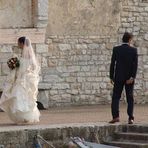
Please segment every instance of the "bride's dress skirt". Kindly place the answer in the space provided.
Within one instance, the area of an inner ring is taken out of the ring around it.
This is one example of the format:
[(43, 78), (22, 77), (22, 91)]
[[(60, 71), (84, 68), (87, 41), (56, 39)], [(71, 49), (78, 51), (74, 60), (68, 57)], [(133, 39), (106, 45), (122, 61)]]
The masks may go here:
[(16, 123), (34, 123), (39, 122), (40, 113), (37, 107), (37, 102), (36, 104), (37, 98), (38, 86), (38, 82), (39, 78), (37, 74), (30, 72), (29, 71), (25, 72), (24, 71), (20, 69), (21, 70), (12, 70), (10, 75), (7, 78), (2, 95), (1, 99), (0, 100), (0, 108), (1, 108), (7, 113), (11, 120), (15, 122)]

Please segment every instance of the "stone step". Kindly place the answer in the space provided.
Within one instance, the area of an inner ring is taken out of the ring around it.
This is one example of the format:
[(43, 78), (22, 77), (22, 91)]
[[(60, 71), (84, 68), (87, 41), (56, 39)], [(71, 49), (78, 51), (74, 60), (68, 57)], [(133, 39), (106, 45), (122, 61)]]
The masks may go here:
[(123, 141), (109, 141), (111, 142), (106, 142), (104, 143), (112, 146), (117, 146), (121, 148), (148, 148), (148, 143), (141, 142), (137, 142)]
[(133, 125), (131, 126), (124, 126), (122, 129), (123, 132), (130, 132), (143, 133), (148, 133), (148, 126), (140, 125)]
[(122, 140), (128, 140), (143, 141), (148, 141), (148, 133), (141, 133), (127, 132), (118, 132), (114, 134), (113, 138), (121, 141)]
[(102, 144), (93, 143), (89, 142), (85, 142), (86, 145), (91, 148), (120, 148), (115, 146), (110, 146)]

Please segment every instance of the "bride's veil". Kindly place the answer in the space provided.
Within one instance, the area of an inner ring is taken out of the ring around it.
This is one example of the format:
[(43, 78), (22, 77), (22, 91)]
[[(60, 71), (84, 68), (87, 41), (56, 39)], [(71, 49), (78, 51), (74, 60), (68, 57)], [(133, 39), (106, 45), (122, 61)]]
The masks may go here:
[(34, 51), (30, 40), (29, 38), (26, 38), (24, 43), (24, 47), (22, 53), (22, 63), (20, 65), (20, 74), (22, 79), (22, 83), (27, 90), (27, 92), (28, 96), (32, 96), (32, 99), (37, 99), (38, 87), (39, 79), (39, 75), (40, 67)]
[(35, 55), (35, 53), (32, 46), (31, 42), (29, 38), (26, 38), (24, 43), (24, 47), (22, 53), (22, 58), (28, 62), (23, 62), (23, 65), (21, 65), (25, 67), (22, 69), (26, 68), (30, 68), (28, 69), (30, 70), (36, 74), (38, 74), (40, 70), (40, 68), (39, 64)]

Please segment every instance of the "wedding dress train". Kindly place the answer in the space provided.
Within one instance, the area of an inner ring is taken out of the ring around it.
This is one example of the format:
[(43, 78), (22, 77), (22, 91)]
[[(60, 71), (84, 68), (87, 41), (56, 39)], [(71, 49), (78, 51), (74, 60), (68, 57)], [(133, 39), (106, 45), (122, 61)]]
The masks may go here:
[(3, 91), (0, 101), (0, 108), (6, 112), (10, 118), (10, 119), (16, 123), (32, 123), (39, 122), (40, 113), (37, 107), (37, 102), (36, 104), (37, 98), (38, 87), (39, 77), (39, 67), (35, 57), (35, 55), (30, 42), (28, 39), (27, 44), (27, 45), (23, 50), (23, 52), (22, 57), (18, 58), (20, 62), (20, 67), (13, 70), (11, 70), (11, 72), (7, 77)]

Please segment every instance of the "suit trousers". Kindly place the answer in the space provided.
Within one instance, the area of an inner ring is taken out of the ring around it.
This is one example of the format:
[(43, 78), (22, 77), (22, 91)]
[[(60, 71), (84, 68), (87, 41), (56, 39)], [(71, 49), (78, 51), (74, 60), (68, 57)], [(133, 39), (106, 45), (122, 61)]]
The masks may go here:
[(124, 82), (115, 82), (114, 85), (113, 91), (112, 102), (111, 107), (113, 119), (119, 117), (119, 103), (124, 86), (125, 88), (126, 93), (127, 105), (128, 103), (127, 109), (127, 113), (129, 117), (129, 119), (134, 119), (133, 113), (134, 105), (133, 91), (134, 87), (134, 83), (132, 84), (127, 84)]

